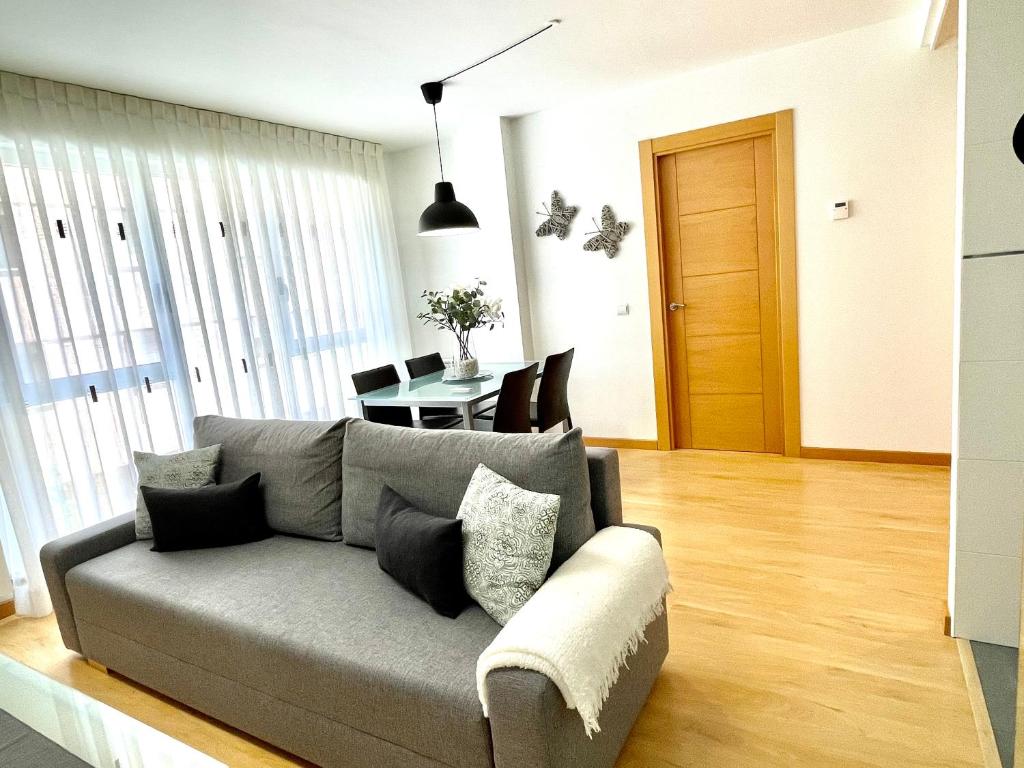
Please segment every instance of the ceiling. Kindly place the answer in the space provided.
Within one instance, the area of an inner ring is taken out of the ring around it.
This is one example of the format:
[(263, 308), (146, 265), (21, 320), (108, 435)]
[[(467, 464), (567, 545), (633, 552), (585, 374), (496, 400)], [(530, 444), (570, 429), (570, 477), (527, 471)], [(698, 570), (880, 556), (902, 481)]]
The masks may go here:
[(442, 132), (467, 113), (522, 115), (587, 94), (840, 32), (915, 11), (923, 0), (508, 0), (394, 0), (374, 2), (347, 0), (34, 0), (5, 3), (0, 31), (0, 69), (249, 116), (383, 142), (390, 150), (422, 143), (432, 136), (431, 116), (417, 89), (422, 81), (444, 77), (561, 17), (563, 23), (519, 48), (450, 82), (439, 110)]

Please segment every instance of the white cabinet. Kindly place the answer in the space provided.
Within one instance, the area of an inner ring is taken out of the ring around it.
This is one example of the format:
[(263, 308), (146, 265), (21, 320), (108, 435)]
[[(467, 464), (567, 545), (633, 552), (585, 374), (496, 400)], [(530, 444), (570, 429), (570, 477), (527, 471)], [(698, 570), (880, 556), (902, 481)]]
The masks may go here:
[(964, 96), (963, 255), (961, 290), (957, 470), (953, 489), (956, 525), (953, 534), (956, 553), (952, 582), (953, 633), (961, 637), (1017, 646), (1021, 583), (1021, 543), (1024, 532), (1024, 167), (1014, 156), (1011, 143), (1013, 131), (1024, 110), (1024, 4), (1018, 0), (971, 0), (967, 2), (967, 34), (958, 44), (965, 47)]

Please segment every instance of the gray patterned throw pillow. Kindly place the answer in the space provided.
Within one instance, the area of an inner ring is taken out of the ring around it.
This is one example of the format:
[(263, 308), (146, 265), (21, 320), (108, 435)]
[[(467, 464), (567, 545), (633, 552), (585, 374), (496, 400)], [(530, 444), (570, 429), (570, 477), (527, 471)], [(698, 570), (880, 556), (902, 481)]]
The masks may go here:
[(550, 565), (561, 498), (553, 494), (538, 493), (521, 488), (480, 463), (473, 475), (461, 504), (457, 517), (463, 521), (464, 573), (467, 592), (498, 624), (505, 625), (542, 585)]
[[(138, 474), (139, 484), (157, 488), (171, 488), (175, 489), (199, 487), (215, 483), (220, 459), (221, 445), (215, 445), (207, 447), (168, 455), (161, 455), (135, 451), (133, 455)], [(140, 490), (138, 495), (135, 526), (137, 539), (153, 539), (151, 520)]]

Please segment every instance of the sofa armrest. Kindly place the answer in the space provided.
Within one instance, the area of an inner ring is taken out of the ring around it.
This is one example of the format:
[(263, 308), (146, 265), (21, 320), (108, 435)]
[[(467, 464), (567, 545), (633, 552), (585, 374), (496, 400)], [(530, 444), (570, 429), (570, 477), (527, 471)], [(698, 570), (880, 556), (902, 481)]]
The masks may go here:
[(622, 523), (622, 500), (618, 453), (615, 449), (588, 447), (586, 450), (591, 491), (591, 506), (597, 530)]
[(135, 541), (135, 513), (127, 513), (50, 542), (43, 546), (40, 552), (40, 560), (62, 638), (66, 647), (77, 652), (82, 652), (72, 607), (65, 581), (66, 574), (75, 566)]
[(562, 694), (550, 679), (536, 671), (512, 668), (495, 669), (487, 675), (489, 717), (496, 768), (612, 768), (648, 696), (668, 651), (667, 613), (663, 611), (645, 630), (645, 641), (627, 660), (602, 709), (600, 721), (601, 730), (588, 739), (578, 712), (567, 708)]
[[(669, 651), (669, 627), (666, 600), (662, 597), (662, 609), (644, 629), (643, 640), (618, 671), (618, 676), (601, 708), (598, 731), (589, 738), (581, 713), (567, 708), (566, 699), (556, 683), (541, 672), (513, 667), (497, 667), (486, 673), (485, 699), (495, 757), (495, 768), (612, 768), (636, 721)], [(648, 525), (623, 525), (645, 531), (660, 544), (660, 531)], [(610, 582), (604, 581), (606, 588), (625, 575), (617, 572)], [(612, 567), (632, 567), (627, 563), (616, 563)], [(572, 632), (580, 632), (579, 624), (572, 624)], [(559, 591), (555, 593), (560, 600), (564, 595)]]
[(657, 541), (659, 545), (663, 547), (662, 535), (659, 528), (652, 526), (636, 523), (621, 523), (622, 527), (626, 527), (644, 531), (653, 536)]

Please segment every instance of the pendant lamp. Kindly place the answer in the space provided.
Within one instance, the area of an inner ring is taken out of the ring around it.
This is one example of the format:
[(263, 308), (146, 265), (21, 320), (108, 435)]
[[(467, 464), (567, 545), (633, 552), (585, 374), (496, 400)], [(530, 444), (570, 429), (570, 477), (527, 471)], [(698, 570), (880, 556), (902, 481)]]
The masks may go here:
[(561, 19), (552, 19), (542, 28), (490, 55), (438, 81), (427, 82), (420, 86), (425, 101), (432, 106), (441, 176), (441, 181), (435, 184), (434, 202), (425, 209), (419, 218), (418, 231), (419, 236), (441, 236), (474, 232), (479, 230), (479, 225), (476, 217), (470, 208), (456, 199), (453, 184), (444, 180), (444, 174), (436, 112), (436, 104), (442, 100), (444, 83), (521, 45), (561, 23)]
[(479, 225), (476, 217), (470, 208), (456, 199), (453, 184), (444, 180), (444, 175), (436, 112), (436, 104), (441, 101), (443, 90), (443, 82), (429, 82), (420, 86), (425, 101), (432, 106), (434, 113), (435, 134), (437, 141), (441, 181), (435, 184), (434, 195), (434, 202), (425, 209), (419, 218), (418, 231), (419, 236), (444, 236), (479, 231)]

